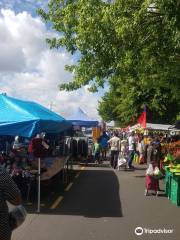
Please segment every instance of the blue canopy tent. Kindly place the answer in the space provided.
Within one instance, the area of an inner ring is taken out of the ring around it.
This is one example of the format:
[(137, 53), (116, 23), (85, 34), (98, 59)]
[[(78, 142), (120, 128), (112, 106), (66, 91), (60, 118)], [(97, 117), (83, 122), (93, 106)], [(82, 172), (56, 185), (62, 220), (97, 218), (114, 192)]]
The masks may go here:
[(37, 134), (42, 132), (51, 133), (56, 133), (61, 132), (69, 128), (70, 128), (71, 124), (61, 116), (38, 104), (34, 102), (29, 101), (25, 101), (17, 99), (1, 94), (0, 95), (0, 135), (7, 135), (29, 137), (35, 136)]
[[(8, 135), (15, 136), (32, 137), (39, 133), (45, 132), (48, 133), (56, 133), (61, 132), (71, 127), (72, 125), (62, 117), (59, 115), (38, 104), (34, 102), (29, 101), (25, 101), (9, 97), (3, 94), (0, 94), (0, 135)], [(40, 161), (40, 157), (38, 160), (38, 207), (37, 211), (40, 212), (40, 176), (41, 172)]]
[(79, 107), (75, 113), (67, 118), (72, 124), (74, 126), (89, 127), (93, 127), (98, 126), (98, 121), (92, 119), (88, 117), (86, 113), (80, 108)]

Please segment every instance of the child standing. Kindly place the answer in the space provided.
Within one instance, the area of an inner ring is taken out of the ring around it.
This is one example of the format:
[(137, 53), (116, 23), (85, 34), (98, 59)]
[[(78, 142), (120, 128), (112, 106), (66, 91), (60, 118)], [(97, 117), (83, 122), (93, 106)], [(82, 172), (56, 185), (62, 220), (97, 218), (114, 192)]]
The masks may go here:
[(101, 148), (100, 139), (96, 139), (96, 140), (93, 147), (94, 156), (95, 162), (100, 164), (100, 156)]

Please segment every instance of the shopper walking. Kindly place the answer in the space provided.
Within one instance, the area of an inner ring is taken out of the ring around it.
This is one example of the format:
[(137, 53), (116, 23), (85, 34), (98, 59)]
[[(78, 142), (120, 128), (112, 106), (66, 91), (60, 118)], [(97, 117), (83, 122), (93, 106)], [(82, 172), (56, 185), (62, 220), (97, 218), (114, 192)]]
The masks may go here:
[(11, 230), (9, 224), (9, 218), (8, 207), (6, 201), (7, 201), (14, 205), (18, 205), (21, 204), (21, 196), (20, 192), (18, 188), (8, 173), (1, 169), (0, 170), (0, 240), (10, 240), (11, 238)]
[(159, 170), (160, 168), (160, 162), (162, 153), (161, 152), (161, 144), (158, 136), (155, 136), (153, 143), (153, 151), (152, 153), (153, 157), (152, 155), (153, 161), (154, 161), (158, 164)]
[(151, 163), (153, 160), (152, 156), (153, 158), (153, 142), (151, 138), (151, 142), (147, 145), (147, 164)]
[(128, 139), (129, 148), (128, 161), (128, 167), (129, 169), (134, 168), (132, 165), (132, 164), (136, 150), (136, 146), (135, 133), (133, 130), (130, 134), (129, 138)]
[(139, 163), (141, 164), (145, 163), (145, 145), (143, 135), (139, 135), (137, 147), (138, 152), (139, 156)]
[(100, 164), (101, 160), (100, 161), (100, 156), (101, 148), (100, 139), (99, 138), (97, 139), (96, 140), (93, 147), (94, 157), (95, 163), (96, 163)]
[(107, 158), (106, 153), (107, 155), (108, 142), (109, 138), (105, 131), (104, 131), (101, 137), (100, 138), (101, 149), (102, 155), (102, 160), (106, 160), (106, 156)]
[(115, 170), (117, 166), (118, 157), (120, 149), (120, 138), (119, 138), (117, 133), (116, 132), (112, 135), (114, 136), (107, 142), (110, 144), (111, 154), (111, 168), (112, 166)]

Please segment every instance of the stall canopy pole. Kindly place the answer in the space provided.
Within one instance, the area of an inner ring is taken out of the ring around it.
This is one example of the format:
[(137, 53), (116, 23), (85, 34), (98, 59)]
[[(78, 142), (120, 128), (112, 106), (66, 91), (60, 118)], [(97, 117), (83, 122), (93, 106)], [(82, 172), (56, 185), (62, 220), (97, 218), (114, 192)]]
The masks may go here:
[(41, 160), (42, 159), (38, 158), (38, 201), (37, 212), (40, 213), (40, 199), (41, 195), (40, 182), (41, 167), (40, 164), (41, 166)]

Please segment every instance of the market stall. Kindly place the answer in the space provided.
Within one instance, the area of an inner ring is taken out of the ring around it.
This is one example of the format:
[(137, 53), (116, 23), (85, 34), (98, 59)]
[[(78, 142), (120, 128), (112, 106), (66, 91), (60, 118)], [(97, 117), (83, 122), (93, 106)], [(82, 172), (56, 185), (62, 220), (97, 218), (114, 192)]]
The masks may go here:
[(176, 128), (174, 125), (166, 124), (161, 124), (147, 123), (146, 126), (146, 128), (142, 128), (140, 124), (137, 124), (130, 127), (130, 130), (138, 131), (144, 133), (146, 135), (148, 135), (150, 133), (156, 133), (154, 134), (163, 133), (170, 134), (177, 135), (175, 134), (179, 135), (180, 133), (180, 129)]
[[(154, 141), (156, 137), (160, 143), (161, 147), (161, 156), (162, 154), (161, 163), (162, 163), (163, 158), (167, 153), (169, 150), (169, 143), (172, 142), (177, 142), (180, 138), (180, 130), (173, 125), (167, 124), (159, 124), (147, 123), (146, 126), (146, 128), (143, 128), (140, 124), (136, 124), (136, 125), (130, 127), (130, 131), (135, 131), (137, 138), (137, 143), (138, 141), (138, 136), (143, 136), (144, 152), (145, 160), (147, 157), (147, 155), (150, 148), (151, 150), (150, 144), (153, 140)], [(134, 161), (137, 163), (141, 163), (138, 154), (135, 154), (135, 156)]]
[[(80, 143), (82, 141), (84, 141), (85, 148), (84, 146), (85, 152), (83, 149), (83, 154), (80, 155), (82, 156), (81, 161), (86, 161), (87, 163), (87, 159), (91, 160), (92, 151), (93, 137), (94, 129), (100, 129), (98, 126), (99, 122), (98, 121), (91, 118), (80, 108), (78, 108), (72, 115), (67, 118), (70, 123), (72, 124), (74, 129), (78, 129), (81, 131), (82, 135), (80, 136), (75, 136), (74, 142), (76, 141)], [(88, 129), (88, 134), (86, 134), (86, 133)], [(84, 153), (86, 153), (86, 157), (84, 154)], [(81, 138), (85, 137), (84, 138), (84, 139)], [(84, 132), (83, 130), (84, 128)], [(91, 131), (91, 135), (90, 133)], [(88, 148), (88, 152), (87, 150)]]
[[(152, 136), (158, 136), (160, 141), (161, 146), (161, 150), (160, 169), (164, 175), (165, 179), (164, 178), (165, 186), (165, 192), (168, 198), (171, 202), (177, 206), (180, 206), (180, 130), (178, 126), (180, 126), (178, 124), (172, 125), (155, 124), (147, 123), (146, 129), (141, 128), (138, 124), (132, 127), (131, 129), (136, 131), (138, 133), (142, 133), (146, 136), (150, 136), (150, 142)], [(148, 141), (147, 144), (149, 144)]]
[[(13, 98), (3, 94), (0, 94), (0, 136), (19, 136), (25, 138), (35, 138), (36, 134), (43, 133), (60, 133), (67, 130), (72, 125), (62, 117), (46, 108), (34, 102), (26, 101), (21, 100)], [(21, 155), (25, 154), (24, 147), (20, 143), (12, 145), (17, 147), (11, 151), (12, 158), (15, 157), (15, 162), (18, 167), (19, 163), (20, 163), (19, 158), (20, 158), (19, 154)], [(41, 169), (41, 162), (42, 160), (41, 155), (35, 155), (36, 159), (38, 159), (38, 167), (37, 165), (38, 173), (37, 172), (38, 179), (38, 213), (40, 210), (40, 191)], [(50, 149), (48, 144), (42, 141), (42, 149), (44, 146), (43, 152), (48, 152), (47, 157), (50, 153), (48, 149)], [(60, 163), (59, 165), (60, 169), (62, 166)], [(22, 163), (25, 164), (25, 162)]]
[(165, 172), (165, 190), (166, 194), (172, 203), (176, 205), (176, 206), (180, 206), (180, 141), (175, 143), (170, 143), (167, 150), (169, 150), (168, 151), (162, 163), (162, 168)]

